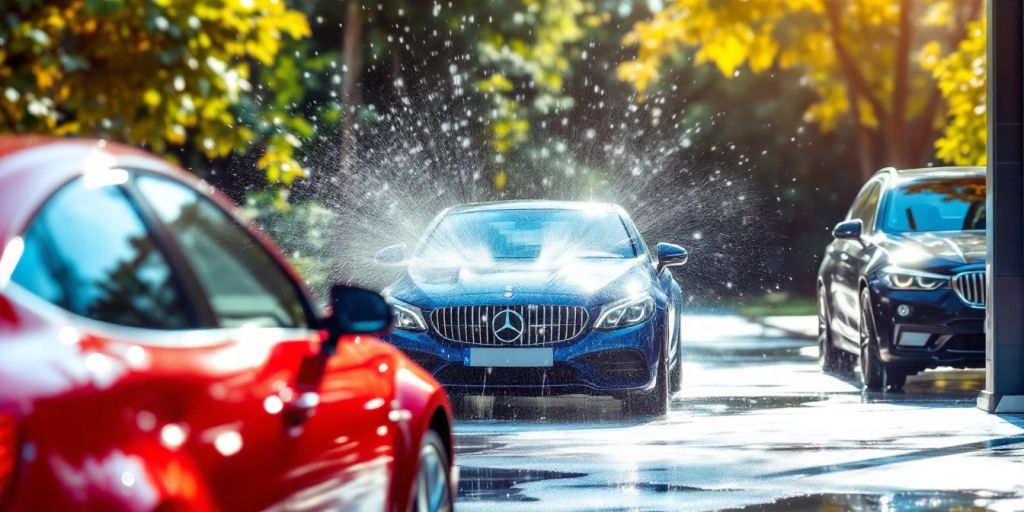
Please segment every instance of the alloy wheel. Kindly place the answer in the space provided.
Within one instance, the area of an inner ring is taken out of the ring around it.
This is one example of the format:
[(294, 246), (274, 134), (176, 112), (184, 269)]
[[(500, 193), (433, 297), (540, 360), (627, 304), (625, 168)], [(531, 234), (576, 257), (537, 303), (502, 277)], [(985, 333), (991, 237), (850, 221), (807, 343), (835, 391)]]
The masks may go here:
[(420, 452), (418, 473), (416, 479), (414, 512), (450, 512), (452, 508), (452, 493), (450, 481), (450, 468), (437, 434), (431, 430), (424, 437), (423, 447)]

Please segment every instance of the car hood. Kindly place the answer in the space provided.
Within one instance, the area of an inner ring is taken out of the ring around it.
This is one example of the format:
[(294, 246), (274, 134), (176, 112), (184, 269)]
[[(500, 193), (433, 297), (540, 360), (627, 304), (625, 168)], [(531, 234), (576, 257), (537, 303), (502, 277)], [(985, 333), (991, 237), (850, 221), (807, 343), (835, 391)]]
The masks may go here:
[(889, 252), (889, 260), (897, 264), (916, 260), (935, 258), (948, 261), (957, 264), (967, 264), (984, 262), (986, 257), (986, 234), (981, 231), (951, 231), (946, 232), (906, 233), (892, 236), (882, 244), (884, 249)]
[(404, 273), (386, 292), (398, 299), (423, 305), (451, 297), (489, 295), (506, 299), (528, 296), (545, 295), (573, 296), (588, 302), (592, 299), (600, 302), (605, 296), (621, 297), (626, 294), (639, 292), (649, 287), (654, 277), (653, 267), (644, 259), (586, 259), (582, 258), (550, 264), (542, 264), (534, 261), (524, 262), (503, 261), (484, 264), (470, 263), (459, 265), (430, 261), (413, 261), (408, 264)]

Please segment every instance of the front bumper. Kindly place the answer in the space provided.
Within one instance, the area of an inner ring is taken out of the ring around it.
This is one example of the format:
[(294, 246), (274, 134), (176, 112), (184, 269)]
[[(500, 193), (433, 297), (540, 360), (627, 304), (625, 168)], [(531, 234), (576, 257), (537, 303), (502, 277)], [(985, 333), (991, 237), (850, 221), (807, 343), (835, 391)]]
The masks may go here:
[[(985, 310), (968, 306), (948, 287), (930, 291), (904, 291), (891, 289), (878, 282), (873, 282), (870, 287), (872, 308), (881, 357), (884, 362), (914, 370), (947, 366), (962, 368), (979, 368), (985, 366)], [(897, 314), (897, 308), (904, 304), (911, 307), (910, 315), (902, 316)]]
[(576, 339), (546, 346), (553, 348), (553, 366), (547, 367), (513, 368), (469, 366), (471, 345), (442, 339), (429, 329), (424, 332), (396, 330), (383, 337), (386, 341), (394, 345), (427, 370), (452, 394), (483, 394), (533, 396), (570, 394), (621, 395), (654, 387), (657, 364), (662, 355), (662, 323), (657, 313), (652, 318), (638, 325), (609, 331), (603, 331), (588, 329)]

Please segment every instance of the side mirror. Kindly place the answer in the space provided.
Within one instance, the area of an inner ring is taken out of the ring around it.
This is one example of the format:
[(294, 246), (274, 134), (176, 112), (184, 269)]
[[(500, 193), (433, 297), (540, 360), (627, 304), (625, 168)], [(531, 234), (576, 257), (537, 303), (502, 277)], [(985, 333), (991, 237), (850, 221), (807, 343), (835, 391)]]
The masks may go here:
[(332, 313), (325, 321), (325, 326), (331, 334), (327, 344), (332, 352), (341, 336), (351, 334), (369, 334), (385, 332), (390, 326), (392, 321), (392, 314), (390, 306), (379, 293), (364, 289), (345, 285), (334, 285), (330, 291)]
[(397, 244), (391, 246), (385, 247), (375, 254), (374, 261), (379, 264), (394, 264), (402, 262), (405, 258), (405, 244)]
[(657, 251), (658, 263), (657, 268), (658, 272), (667, 267), (684, 265), (688, 259), (688, 252), (682, 247), (674, 244), (664, 243), (658, 243), (656, 247)]
[(860, 240), (863, 230), (863, 222), (859, 219), (853, 219), (838, 223), (833, 230), (832, 234), (834, 238), (844, 240)]

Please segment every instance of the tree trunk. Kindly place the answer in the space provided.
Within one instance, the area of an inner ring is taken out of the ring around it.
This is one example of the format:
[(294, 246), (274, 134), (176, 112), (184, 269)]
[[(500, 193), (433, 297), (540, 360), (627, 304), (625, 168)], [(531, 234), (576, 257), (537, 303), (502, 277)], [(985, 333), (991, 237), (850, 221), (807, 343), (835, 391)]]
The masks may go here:
[(345, 177), (351, 174), (353, 161), (355, 154), (356, 136), (355, 132), (356, 114), (361, 101), (359, 87), (362, 70), (362, 52), (361, 43), (363, 26), (361, 6), (359, 0), (348, 0), (347, 13), (343, 35), (343, 76), (341, 96), (341, 115), (340, 170), (343, 183)]
[(908, 156), (911, 149), (907, 147), (911, 139), (908, 135), (907, 110), (907, 101), (909, 93), (910, 55), (910, 49), (913, 28), (910, 20), (913, 9), (913, 0), (900, 0), (900, 10), (894, 64), (893, 88), (888, 125), (883, 125), (885, 129), (885, 154), (889, 161), (885, 164), (900, 168), (918, 164), (920, 162), (910, 162)]
[[(843, 39), (842, 9), (837, 0), (827, 0), (824, 5), (829, 26), (829, 34), (844, 81), (854, 132), (857, 142), (856, 148), (861, 178), (868, 179), (878, 168), (876, 160), (878, 154), (886, 155), (885, 151), (880, 152), (878, 146), (887, 142), (884, 136), (879, 136), (889, 122), (887, 112), (880, 99), (874, 95), (868, 82), (847, 49)], [(860, 113), (860, 103), (862, 99), (869, 105), (878, 123), (878, 127), (874, 133), (863, 123)]]
[(874, 159), (875, 148), (873, 147), (871, 134), (868, 128), (863, 124), (860, 113), (859, 104), (859, 98), (852, 88), (847, 87), (847, 99), (850, 109), (852, 125), (851, 129), (855, 137), (855, 141), (854, 150), (857, 154), (858, 168), (861, 178), (866, 181), (877, 169)]

